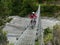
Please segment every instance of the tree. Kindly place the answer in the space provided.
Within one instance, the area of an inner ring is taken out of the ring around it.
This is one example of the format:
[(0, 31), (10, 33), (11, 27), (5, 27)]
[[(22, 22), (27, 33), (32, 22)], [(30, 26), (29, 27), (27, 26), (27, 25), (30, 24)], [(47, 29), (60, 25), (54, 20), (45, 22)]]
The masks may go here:
[(58, 15), (58, 11), (59, 13), (60, 7), (59, 9), (60, 6), (54, 5), (41, 5), (41, 15), (44, 16), (53, 17), (57, 17)]
[(19, 15), (20, 10), (21, 12), (20, 8), (21, 10), (23, 0), (12, 0), (12, 11), (11, 15)]
[[(37, 4), (36, 6), (36, 0), (23, 0), (22, 6), (23, 5), (22, 7), (21, 5), (21, 10), (19, 14), (19, 15), (24, 16), (26, 16), (33, 11), (36, 11), (38, 6)], [(32, 5), (31, 6), (31, 4), (32, 4)]]
[[(36, 11), (38, 6), (36, 0), (0, 0), (0, 16), (6, 17), (7, 16), (15, 15), (22, 16), (26, 16), (33, 11)], [(32, 4), (32, 5), (31, 6), (31, 4)]]

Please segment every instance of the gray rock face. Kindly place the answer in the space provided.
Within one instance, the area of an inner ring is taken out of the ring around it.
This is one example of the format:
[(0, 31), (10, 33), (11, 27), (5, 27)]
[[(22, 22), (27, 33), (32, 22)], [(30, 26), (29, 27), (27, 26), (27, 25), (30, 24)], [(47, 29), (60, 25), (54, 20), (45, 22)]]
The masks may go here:
[[(7, 32), (8, 39), (9, 41), (14, 43), (16, 40), (17, 37), (18, 37), (17, 35), (21, 35), (23, 31), (24, 32), (26, 27), (27, 27), (27, 25), (29, 25), (30, 19), (29, 18), (22, 18), (17, 16), (10, 16), (9, 18), (13, 18), (13, 20), (9, 23), (7, 23), (3, 30)], [(41, 24), (43, 29), (47, 28), (48, 27), (52, 28), (54, 24), (54, 25), (60, 21), (56, 21), (56, 20), (50, 20), (50, 19), (41, 19)], [(15, 35), (16, 37), (13, 37), (14, 39), (12, 39), (12, 36), (14, 36)], [(12, 35), (10, 38), (9, 35)]]

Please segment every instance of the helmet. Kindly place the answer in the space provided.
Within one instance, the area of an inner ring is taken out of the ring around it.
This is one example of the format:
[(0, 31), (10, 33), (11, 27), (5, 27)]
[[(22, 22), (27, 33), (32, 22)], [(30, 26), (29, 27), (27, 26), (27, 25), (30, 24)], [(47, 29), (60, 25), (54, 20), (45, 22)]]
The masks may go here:
[(34, 14), (36, 12), (31, 12)]

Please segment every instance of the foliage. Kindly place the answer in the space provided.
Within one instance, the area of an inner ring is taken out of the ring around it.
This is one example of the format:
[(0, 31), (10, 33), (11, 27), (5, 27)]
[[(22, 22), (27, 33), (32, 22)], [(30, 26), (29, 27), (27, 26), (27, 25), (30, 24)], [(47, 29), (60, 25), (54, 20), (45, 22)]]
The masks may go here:
[(43, 3), (41, 4), (45, 3), (49, 3), (57, 1), (58, 0), (38, 0), (38, 1), (40, 4)]
[[(20, 10), (21, 10), (19, 14), (19, 15), (24, 16), (26, 16), (33, 11), (36, 11), (37, 9), (38, 4), (37, 6), (35, 0), (24, 0)], [(32, 4), (32, 5), (31, 6), (31, 4)]]
[(2, 43), (3, 44), (7, 42), (6, 32), (2, 32), (4, 31), (2, 30), (6, 23), (7, 21), (8, 23), (10, 19), (6, 17), (8, 17), (10, 13), (10, 11), (9, 7), (11, 3), (10, 0), (9, 1), (7, 0), (0, 0), (0, 45)]
[[(53, 39), (52, 30), (52, 28), (51, 30), (48, 26), (48, 28), (44, 29), (44, 43), (46, 44)], [(36, 40), (35, 45), (39, 45), (39, 41), (37, 41)]]
[[(11, 15), (18, 15), (18, 16), (22, 16), (23, 17), (27, 16), (29, 13), (31, 13), (32, 11), (36, 11), (39, 3), (42, 3), (43, 4), (44, 2), (51, 2), (52, 0), (0, 0), (0, 18), (2, 16), (6, 17), (6, 16), (11, 16)], [(48, 5), (48, 4), (44, 5), (41, 6), (41, 14), (42, 16), (49, 16), (52, 17), (52, 16), (55, 16), (55, 14), (54, 13), (58, 12), (60, 10), (60, 6), (56, 6), (56, 5)], [(43, 2), (43, 3), (42, 2)]]
[[(7, 33), (4, 31), (2, 30), (4, 27), (5, 26), (6, 22), (10, 22), (12, 19), (9, 19), (9, 18), (3, 18), (3, 19), (0, 19), (0, 44), (2, 44), (3, 45), (4, 44), (4, 45), (7, 44), (7, 36), (6, 35)], [(4, 43), (5, 43), (5, 44)]]
[(13, 0), (11, 1), (12, 3), (11, 7), (12, 5), (11, 9), (12, 11), (11, 15), (18, 15), (22, 6), (22, 1), (24, 0)]
[(57, 24), (53, 26), (53, 29), (56, 30), (60, 29), (60, 25)]
[(53, 36), (50, 32), (50, 34), (48, 34), (44, 37), (44, 41), (46, 45), (47, 44), (49, 40), (50, 42), (53, 38)]
[(0, 26), (2, 26), (6, 24), (6, 23), (11, 21), (13, 19), (11, 18), (1, 18), (0, 21)]
[(54, 38), (55, 40), (54, 39), (55, 44), (56, 44), (60, 45), (60, 25), (58, 24), (56, 24), (53, 28), (53, 32)]
[[(37, 9), (37, 5), (38, 7), (36, 0), (0, 0), (0, 18), (2, 16), (6, 17), (4, 16), (16, 15), (21, 16), (25, 16), (33, 11), (36, 11)], [(31, 4), (32, 4), (32, 5), (31, 6)]]
[(7, 33), (1, 30), (0, 31), (0, 45), (2, 43), (3, 44), (7, 42), (7, 38), (6, 35)]
[(44, 35), (47, 35), (48, 33), (52, 33), (52, 31), (49, 27), (45, 29), (44, 30)]
[(9, 23), (12, 19), (13, 18), (7, 18), (6, 21), (7, 22)]
[(60, 10), (60, 6), (52, 5), (42, 5), (41, 8), (41, 15), (44, 16), (52, 17), (55, 16), (55, 12), (56, 13)]
[(52, 30), (48, 27), (49, 28), (44, 29), (44, 42), (47, 43), (49, 43), (47, 42), (53, 39)]

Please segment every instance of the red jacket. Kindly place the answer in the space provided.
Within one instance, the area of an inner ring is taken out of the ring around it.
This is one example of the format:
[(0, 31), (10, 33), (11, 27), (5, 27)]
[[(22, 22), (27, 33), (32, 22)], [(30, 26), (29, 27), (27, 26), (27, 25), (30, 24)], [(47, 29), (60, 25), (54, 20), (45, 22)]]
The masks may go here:
[(32, 14), (29, 16), (30, 18), (31, 19), (37, 18), (36, 14)]

